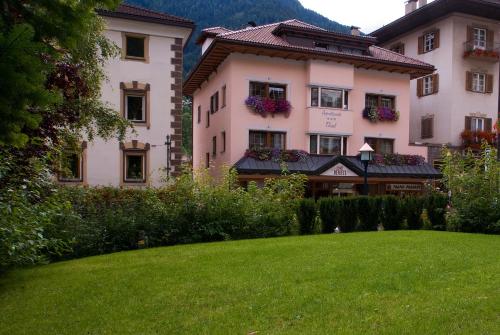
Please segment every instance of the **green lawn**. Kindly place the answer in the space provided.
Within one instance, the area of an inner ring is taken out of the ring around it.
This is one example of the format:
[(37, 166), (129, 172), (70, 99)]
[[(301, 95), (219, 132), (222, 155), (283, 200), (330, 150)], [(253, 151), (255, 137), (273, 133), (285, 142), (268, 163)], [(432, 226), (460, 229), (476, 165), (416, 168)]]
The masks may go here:
[(119, 253), (15, 271), (0, 279), (0, 334), (247, 334), (251, 332), (264, 334), (500, 334), (500, 236), (494, 236), (422, 231), (406, 232), (357, 233), (242, 241), (180, 246)]

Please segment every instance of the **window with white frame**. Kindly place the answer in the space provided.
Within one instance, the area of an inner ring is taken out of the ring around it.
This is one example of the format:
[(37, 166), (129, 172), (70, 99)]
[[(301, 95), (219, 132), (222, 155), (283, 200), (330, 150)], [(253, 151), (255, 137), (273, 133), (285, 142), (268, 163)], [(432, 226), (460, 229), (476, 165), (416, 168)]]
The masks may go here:
[(485, 88), (486, 76), (484, 73), (473, 73), (472, 84), (472, 90), (475, 92), (485, 92)]
[(482, 28), (473, 28), (474, 48), (485, 49), (486, 47), (486, 29)]
[(311, 107), (322, 107), (344, 109), (348, 109), (348, 90), (341, 89), (337, 89), (321, 87), (311, 87)]
[(424, 95), (428, 95), (433, 93), (433, 78), (432, 76), (428, 76), (423, 78), (423, 91)]
[(424, 35), (424, 52), (428, 52), (434, 49), (435, 43), (435, 34), (436, 33), (432, 32)]
[(310, 154), (331, 155), (345, 155), (347, 150), (347, 137), (343, 136), (331, 135), (320, 135), (314, 134), (310, 136)]
[(484, 131), (485, 125), (484, 123), (485, 119), (483, 118), (471, 118), (471, 130), (474, 131)]
[(425, 95), (432, 94), (433, 90), (432, 76), (428, 76), (424, 78), (424, 85), (423, 92)]

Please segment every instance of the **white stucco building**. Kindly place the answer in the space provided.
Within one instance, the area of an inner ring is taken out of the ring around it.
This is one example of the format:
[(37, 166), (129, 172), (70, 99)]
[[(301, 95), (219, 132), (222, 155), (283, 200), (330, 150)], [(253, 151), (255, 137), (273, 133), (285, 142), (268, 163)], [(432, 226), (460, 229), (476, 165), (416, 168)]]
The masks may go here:
[(476, 135), (489, 136), (493, 134), (499, 106), (499, 66), (500, 44), (500, 0), (438, 0), (428, 3), (424, 0), (411, 0), (406, 2), (406, 15), (374, 31), (371, 35), (377, 37), (379, 45), (435, 66), (436, 70), (434, 74), (411, 82), (411, 102), (410, 141), (429, 144), (429, 161), (438, 160), (441, 146), (445, 144), (455, 147), (477, 146), (478, 139)]
[(172, 143), (170, 162), (172, 175), (179, 173), (182, 154), (181, 146), (182, 140), (181, 126), (182, 108), (182, 66), (183, 48), (189, 39), (194, 28), (193, 22), (182, 18), (129, 5), (123, 4), (114, 11), (98, 11), (106, 23), (105, 36), (121, 48), (121, 55), (106, 64), (105, 70), (109, 80), (102, 85), (102, 99), (133, 123), (135, 132), (129, 134), (124, 142), (120, 143), (116, 140), (105, 141), (99, 138), (89, 143), (83, 141), (81, 154), (71, 156), (67, 175), (58, 177), (64, 183), (89, 185), (122, 186), (158, 186), (162, 177), (166, 175), (167, 155), (166, 136), (170, 134)]

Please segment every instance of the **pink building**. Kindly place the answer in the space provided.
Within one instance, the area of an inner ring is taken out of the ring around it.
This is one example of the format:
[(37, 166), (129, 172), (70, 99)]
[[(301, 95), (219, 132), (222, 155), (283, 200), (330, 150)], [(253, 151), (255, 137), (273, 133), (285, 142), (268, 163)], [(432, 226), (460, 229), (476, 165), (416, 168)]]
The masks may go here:
[(363, 175), (362, 164), (356, 156), (360, 147), (367, 141), (378, 154), (388, 154), (388, 158), (398, 157), (404, 160), (397, 163), (379, 158), (378, 163), (369, 165), (370, 192), (375, 194), (422, 190), (422, 182), (438, 177), (439, 173), (426, 163), (420, 162), (413, 156), (396, 156), (391, 154), (426, 155), (426, 148), (409, 144), (410, 80), (434, 73), (434, 66), (376, 46), (374, 37), (360, 36), (358, 28), (354, 27), (351, 35), (332, 32), (295, 20), (281, 22), (234, 31), (219, 27), (205, 29), (198, 40), (203, 52), (201, 59), (184, 84), (184, 94), (193, 97), (193, 164), (195, 168), (210, 167), (215, 173), (223, 165), (236, 166), (242, 181), (259, 180), (280, 174), (280, 161), (286, 161), (289, 171), (309, 174), (311, 194), (318, 196), (339, 193), (359, 193)]

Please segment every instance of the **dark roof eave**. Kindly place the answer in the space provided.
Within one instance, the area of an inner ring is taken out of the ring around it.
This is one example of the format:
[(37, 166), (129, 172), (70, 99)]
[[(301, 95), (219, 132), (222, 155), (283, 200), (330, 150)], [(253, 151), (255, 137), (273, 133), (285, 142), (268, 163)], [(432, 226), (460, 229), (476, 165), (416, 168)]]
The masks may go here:
[[(368, 173), (368, 178), (372, 178), (376, 177), (381, 178), (401, 178), (424, 179), (438, 179), (442, 178), (442, 174), (421, 174), (389, 173)], [(278, 170), (246, 169), (241, 169), (237, 168), (235, 163), (236, 170), (239, 174), (248, 175), (282, 175), (282, 170)], [(290, 170), (289, 173), (298, 173), (310, 176), (323, 176), (320, 174), (318, 174), (314, 171)], [(362, 177), (362, 175), (358, 175), (358, 177)]]
[(344, 60), (361, 61), (365, 61), (371, 63), (387, 65), (391, 65), (404, 67), (410, 69), (431, 71), (431, 74), (435, 69), (434, 65), (426, 65), (428, 66), (421, 65), (404, 63), (393, 61), (384, 60), (372, 58), (373, 59), (368, 58), (365, 56), (351, 55), (318, 50), (313, 51), (311, 50), (306, 50), (299, 48), (292, 48), (288, 47), (276, 46), (260, 43), (248, 41), (235, 41), (227, 39), (221, 39), (219, 40), (225, 43), (244, 45), (260, 47), (274, 50), (293, 51), (310, 55), (317, 55), (328, 56), (340, 61)]
[[(411, 77), (414, 79), (426, 75), (431, 74), (435, 71), (435, 67), (431, 65), (426, 66), (422, 65), (412, 64), (376, 59), (371, 60), (361, 56), (340, 54), (335, 54), (325, 51), (313, 51), (303, 50), (299, 48), (292, 48), (275, 46), (271, 46), (266, 44), (248, 41), (236, 41), (218, 37), (215, 37), (213, 42), (205, 52), (191, 72), (188, 75), (183, 87), (184, 91), (188, 83), (189, 83), (196, 72), (201, 66), (210, 53), (218, 43), (224, 43), (236, 45), (243, 45), (261, 47), (266, 49), (286, 51), (291, 51), (306, 54), (316, 54), (331, 57), (339, 61), (345, 60), (360, 61), (364, 61), (370, 63), (398, 66), (421, 71), (421, 73), (416, 77)], [(183, 93), (186, 95), (190, 96), (194, 93), (194, 89), (191, 93)]]
[(99, 15), (108, 17), (119, 18), (137, 21), (151, 23), (161, 24), (166, 25), (175, 26), (194, 29), (196, 25), (191, 21), (183, 21), (171, 20), (164, 18), (156, 18), (130, 14), (111, 11), (109, 10), (98, 9), (97, 12)]

